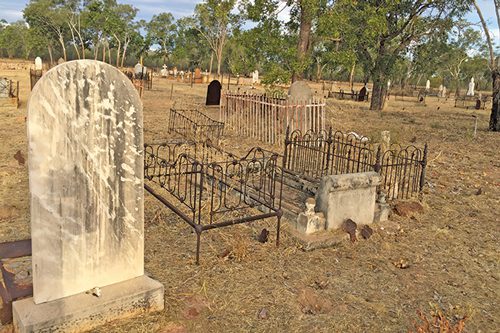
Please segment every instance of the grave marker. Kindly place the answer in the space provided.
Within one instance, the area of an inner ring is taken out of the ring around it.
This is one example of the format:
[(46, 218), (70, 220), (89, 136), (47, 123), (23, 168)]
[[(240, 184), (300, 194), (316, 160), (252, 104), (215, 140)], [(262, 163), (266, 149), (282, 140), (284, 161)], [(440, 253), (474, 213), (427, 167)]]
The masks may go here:
[[(14, 323), (21, 332), (41, 329), (54, 330), (71, 328), (75, 330), (97, 326), (111, 320), (149, 310), (161, 310), (163, 306), (163, 286), (144, 275), (143, 180), (143, 148), (142, 103), (130, 80), (117, 69), (107, 64), (91, 60), (77, 60), (58, 65), (43, 76), (34, 88), (28, 103), (29, 176), (31, 199), (31, 220), (34, 297), (14, 302)], [(99, 298), (84, 292), (95, 288), (102, 290)]]
[(43, 65), (42, 60), (40, 57), (36, 57), (35, 60), (35, 70), (41, 70), (43, 69)]
[(213, 80), (208, 86), (207, 90), (206, 105), (220, 105), (221, 93), (222, 86), (220, 82), (217, 80)]
[(306, 102), (312, 99), (313, 95), (313, 93), (311, 89), (308, 84), (304, 81), (295, 81), (290, 87), (288, 91), (288, 95), (291, 100), (297, 101)]

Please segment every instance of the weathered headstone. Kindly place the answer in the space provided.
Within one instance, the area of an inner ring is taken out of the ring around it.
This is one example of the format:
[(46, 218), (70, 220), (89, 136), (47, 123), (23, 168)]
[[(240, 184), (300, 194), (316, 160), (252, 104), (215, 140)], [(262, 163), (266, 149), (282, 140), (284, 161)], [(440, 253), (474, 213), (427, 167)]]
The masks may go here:
[(220, 105), (221, 93), (222, 86), (220, 82), (217, 80), (213, 80), (208, 86), (207, 90), (206, 105)]
[(196, 68), (194, 72), (194, 83), (202, 83), (202, 76), (200, 68)]
[[(142, 107), (140, 99), (130, 80), (117, 69), (105, 63), (89, 60), (65, 62), (47, 72), (33, 89), (28, 105), (29, 177), (31, 197), (31, 217), (33, 280), (33, 298), (14, 302), (14, 323), (21, 332), (44, 329), (48, 331), (88, 329), (110, 320), (139, 313), (145, 310), (159, 310), (163, 308), (163, 286), (144, 275), (143, 180), (143, 148)], [(102, 295), (95, 298), (92, 293)]]
[(65, 62), (66, 61), (62, 58), (59, 58), (57, 62), (57, 64), (61, 64)]
[(430, 89), (430, 80), (427, 80), (426, 83), (426, 88), (425, 86), (426, 91), (429, 91)]
[(447, 90), (446, 86), (443, 86), (442, 95), (442, 97), (446, 97), (447, 91)]
[(304, 81), (295, 81), (290, 87), (288, 91), (288, 95), (291, 100), (303, 102), (307, 102), (312, 99), (313, 95), (313, 93), (311, 89), (308, 84)]
[(469, 83), (467, 94), (467, 96), (474, 96), (474, 92), (475, 88), (474, 78), (471, 78), (471, 79)]
[(41, 70), (43, 69), (43, 65), (42, 60), (40, 57), (36, 57), (35, 60), (35, 70)]
[(161, 76), (163, 77), (167, 77), (168, 75), (167, 65), (165, 64), (164, 63), (163, 68), (160, 72), (161, 72)]
[(259, 82), (259, 72), (260, 71), (256, 70), (252, 73), (252, 84), (258, 84)]

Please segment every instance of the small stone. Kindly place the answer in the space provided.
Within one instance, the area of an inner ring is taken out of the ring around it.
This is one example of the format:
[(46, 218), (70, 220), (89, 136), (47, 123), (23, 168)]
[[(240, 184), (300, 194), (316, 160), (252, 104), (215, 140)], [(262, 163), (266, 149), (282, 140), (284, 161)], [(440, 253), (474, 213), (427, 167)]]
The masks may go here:
[(267, 308), (263, 308), (259, 310), (258, 314), (258, 318), (261, 319), (268, 319), (270, 314), (268, 309)]
[(373, 232), (373, 231), (368, 225), (364, 225), (362, 229), (361, 230), (361, 235), (363, 238), (364, 239), (368, 239), (372, 236)]
[(395, 262), (392, 262), (394, 263), (392, 264), (398, 268), (403, 269), (409, 268), (410, 265), (409, 264), (407, 260), (403, 259), (400, 260)]
[(479, 188), (475, 194), (477, 195), (481, 195), (483, 192), (482, 188)]
[(268, 240), (269, 232), (268, 230), (264, 228), (261, 232), (257, 239), (260, 243), (266, 243)]
[(21, 151), (19, 149), (14, 156), (14, 158), (18, 161), (19, 165), (24, 165), (25, 163), (25, 159)]
[(357, 240), (356, 235), (357, 224), (352, 220), (350, 219), (346, 219), (343, 223), (341, 227), (343, 231), (349, 234), (351, 242), (355, 242)]

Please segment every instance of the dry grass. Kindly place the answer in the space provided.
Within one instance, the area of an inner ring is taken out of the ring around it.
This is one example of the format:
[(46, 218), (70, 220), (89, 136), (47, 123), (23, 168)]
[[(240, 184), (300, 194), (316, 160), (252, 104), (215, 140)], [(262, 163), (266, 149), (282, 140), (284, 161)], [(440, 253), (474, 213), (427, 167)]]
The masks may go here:
[[(390, 101), (387, 110), (381, 113), (369, 112), (367, 104), (329, 100), (329, 121), (335, 129), (346, 130), (376, 137), (381, 130), (389, 130), (394, 142), (407, 143), (414, 138), (418, 146), (428, 141), (430, 152), (425, 201), (425, 213), (412, 218), (392, 217), (394, 228), (376, 228), (371, 239), (351, 244), (346, 240), (341, 247), (305, 252), (284, 232), (281, 246), (276, 249), (274, 220), (208, 231), (202, 235), (201, 266), (194, 265), (195, 236), (190, 227), (146, 193), (145, 206), (145, 266), (148, 273), (165, 285), (165, 311), (112, 323), (94, 332), (154, 332), (182, 327), (191, 332), (397, 332), (415, 329), (417, 309), (427, 309), (430, 301), (443, 309), (467, 308), (475, 314), (466, 320), (466, 332), (495, 332), (500, 326), (498, 315), (499, 293), (499, 246), (500, 162), (499, 157), (500, 135), (487, 131), (488, 111), (474, 111), (480, 117), (477, 137), (473, 138), (473, 111), (454, 108), (452, 102), (440, 103), (430, 100), (426, 107), (415, 103)], [(0, 241), (29, 238), (29, 215), (27, 167), (19, 165), (13, 156), (19, 149), (27, 156), (25, 117), (28, 92), (28, 72), (1, 70), (0, 75), (21, 79), (21, 109), (0, 109), (1, 139), (3, 143), (0, 147), (0, 206), (16, 207), (14, 212), (0, 221)], [(145, 142), (168, 138), (167, 123), (171, 82), (156, 80), (153, 91), (146, 91), (144, 97)], [(316, 297), (333, 307), (328, 313), (304, 314), (299, 297), (305, 288), (312, 288)], [(180, 103), (203, 103), (206, 86), (174, 85), (174, 100)], [(255, 144), (233, 134), (223, 138), (227, 148), (237, 151)], [(269, 242), (262, 244), (255, 240), (263, 227), (270, 230)], [(392, 263), (403, 260), (409, 264), (403, 270)], [(264, 308), (269, 312), (265, 319), (259, 318), (258, 313)], [(209, 109), (208, 113), (216, 116), (217, 110)], [(233, 255), (220, 256), (229, 249)]]

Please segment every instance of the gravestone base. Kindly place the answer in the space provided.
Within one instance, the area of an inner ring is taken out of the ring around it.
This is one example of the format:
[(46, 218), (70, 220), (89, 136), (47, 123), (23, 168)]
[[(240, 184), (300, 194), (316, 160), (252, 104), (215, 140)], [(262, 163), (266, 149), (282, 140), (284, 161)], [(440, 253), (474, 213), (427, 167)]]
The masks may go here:
[(13, 303), (13, 319), (15, 332), (23, 333), (28, 332), (80, 332), (89, 330), (114, 320), (135, 316), (145, 312), (161, 311), (164, 307), (164, 286), (160, 283), (144, 275), (139, 277), (103, 287), (101, 289), (101, 296), (97, 297), (89, 293), (82, 293), (35, 305), (33, 298), (22, 299)]

